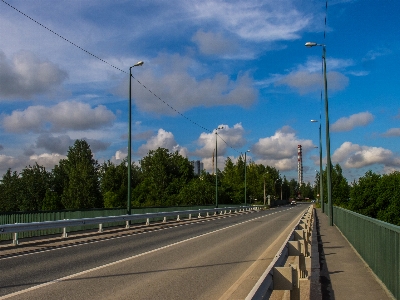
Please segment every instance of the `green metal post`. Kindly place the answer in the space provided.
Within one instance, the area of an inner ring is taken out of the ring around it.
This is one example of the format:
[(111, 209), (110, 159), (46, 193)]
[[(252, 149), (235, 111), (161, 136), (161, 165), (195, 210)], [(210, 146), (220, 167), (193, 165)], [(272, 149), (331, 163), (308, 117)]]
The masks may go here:
[(127, 204), (127, 214), (130, 215), (131, 213), (131, 138), (132, 116), (132, 94), (131, 96), (132, 88), (131, 80), (132, 76), (132, 68), (138, 66), (142, 66), (144, 61), (140, 61), (130, 67), (129, 84), (129, 106), (128, 111), (129, 117), (128, 142), (128, 183)]
[(323, 183), (322, 164), (322, 145), (321, 122), (321, 118), (320, 116), (319, 133), (319, 147), (320, 165), (320, 200), (322, 211), (323, 213), (324, 211), (324, 207), (323, 188)]
[(244, 194), (245, 200), (245, 206), (247, 206), (247, 182), (246, 173), (247, 165), (246, 167), (247, 161), (247, 150), (245, 153), (245, 165), (244, 163), (245, 169), (245, 196)]
[(128, 185), (127, 206), (127, 214), (130, 215), (131, 213), (131, 128), (132, 122), (131, 117), (131, 107), (132, 97), (131, 92), (132, 86), (131, 81), (132, 73), (131, 71), (133, 67), (134, 66), (130, 67), (129, 86), (129, 107), (128, 111), (129, 115), (129, 119), (128, 140)]
[(215, 160), (216, 164), (215, 167), (216, 183), (216, 193), (215, 198), (216, 202), (215, 207), (218, 208), (218, 176), (217, 159), (218, 155), (217, 154), (217, 128), (215, 134), (216, 140), (215, 138), (216, 142), (216, 148), (215, 146), (216, 151)]
[(333, 206), (331, 196), (332, 196), (331, 191), (331, 166), (330, 147), (329, 124), (328, 100), (327, 82), (326, 67), (326, 49), (325, 45), (322, 45), (323, 53), (323, 61), (324, 69), (323, 67), (324, 79), (325, 102), (326, 125), (326, 134), (327, 168), (327, 190), (328, 196), (327, 194), (328, 202), (328, 207), (329, 225), (333, 227)]

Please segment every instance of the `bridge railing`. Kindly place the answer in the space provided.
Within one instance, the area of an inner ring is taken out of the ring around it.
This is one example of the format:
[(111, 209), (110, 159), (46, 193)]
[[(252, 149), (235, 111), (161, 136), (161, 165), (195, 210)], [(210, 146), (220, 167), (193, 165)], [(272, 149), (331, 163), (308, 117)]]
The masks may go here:
[[(97, 209), (75, 210), (42, 211), (32, 212), (8, 212), (0, 213), (0, 225), (20, 223), (26, 223), (50, 221), (69, 219), (76, 219), (102, 217), (123, 215), (126, 214), (126, 208), (109, 208), (107, 209)], [(194, 205), (192, 206), (157, 207), (136, 207), (132, 208), (132, 214), (139, 214), (165, 212), (172, 211), (191, 210), (212, 208), (214, 206), (200, 206)], [(34, 237), (46, 235), (58, 234), (62, 234), (62, 228), (56, 228), (52, 229), (40, 230), (22, 232), (19, 235), (20, 238)], [(78, 231), (96, 229), (98, 225), (81, 225), (68, 228), (68, 231)], [(0, 234), (0, 241), (12, 240), (13, 238), (12, 234)], [(109, 227), (121, 226), (125, 223), (118, 222), (116, 223), (108, 223), (103, 225), (104, 228)], [(221, 209), (226, 206), (233, 207), (238, 207), (242, 205), (220, 205)]]
[(333, 212), (334, 223), (376, 275), (381, 280), (396, 299), (400, 299), (400, 227), (359, 214), (339, 207), (334, 207)]
[(103, 231), (103, 224), (116, 223), (125, 223), (127, 228), (130, 226), (130, 222), (139, 220), (143, 221), (145, 220), (148, 225), (150, 221), (158, 219), (164, 222), (170, 217), (176, 217), (178, 221), (184, 217), (188, 217), (190, 220), (192, 217), (200, 217), (205, 216), (227, 213), (234, 211), (256, 210), (260, 208), (260, 206), (243, 206), (239, 207), (230, 207), (207, 209), (176, 211), (139, 214), (99, 217), (91, 218), (69, 219), (39, 222), (22, 223), (8, 224), (0, 225), (0, 234), (13, 234), (13, 244), (18, 245), (18, 234), (22, 232), (37, 231), (41, 231), (51, 229), (63, 229), (62, 237), (67, 237), (67, 228), (92, 225), (98, 225), (99, 229), (99, 233)]

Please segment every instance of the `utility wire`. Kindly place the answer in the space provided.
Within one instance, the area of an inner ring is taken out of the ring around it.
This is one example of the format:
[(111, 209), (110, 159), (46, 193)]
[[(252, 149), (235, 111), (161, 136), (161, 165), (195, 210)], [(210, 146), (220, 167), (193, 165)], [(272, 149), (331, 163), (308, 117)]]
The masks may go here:
[[(92, 53), (59, 34), (41, 23), (37, 21), (25, 13), (3, 0), (0, 0), (1, 1), (8, 6), (40, 26), (72, 45), (80, 50), (93, 57), (108, 65), (117, 70), (126, 74), (130, 74), (128, 72), (122, 69), (117, 67), (96, 55)], [(166, 105), (172, 110), (193, 124), (206, 131), (212, 134), (212, 130), (208, 129), (196, 122), (189, 118), (179, 111), (172, 106), (164, 100), (163, 100), (137, 79), (132, 75), (130, 76), (135, 80), (148, 91), (160, 101)], [(230, 148), (239, 153), (242, 153), (236, 149), (232, 147), (217, 133), (220, 137), (223, 142)]]

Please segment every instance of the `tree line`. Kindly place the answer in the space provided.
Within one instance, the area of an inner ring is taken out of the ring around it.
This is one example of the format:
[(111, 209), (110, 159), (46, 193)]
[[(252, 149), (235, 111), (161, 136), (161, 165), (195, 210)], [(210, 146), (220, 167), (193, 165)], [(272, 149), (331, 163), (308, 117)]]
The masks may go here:
[[(371, 217), (385, 222), (400, 226), (400, 172), (395, 171), (389, 174), (381, 175), (375, 173), (370, 170), (363, 176), (349, 184), (342, 174), (342, 170), (339, 164), (331, 167), (332, 197), (331, 195), (333, 205), (341, 207), (369, 217)], [(326, 168), (323, 172), (323, 190), (324, 202), (327, 203)], [(315, 188), (315, 195), (319, 194), (319, 172), (316, 176), (314, 190)]]
[[(74, 209), (107, 208), (118, 208), (127, 206), (127, 198), (128, 172), (126, 159), (117, 165), (109, 161), (100, 164), (93, 158), (93, 154), (86, 140), (76, 140), (73, 146), (69, 148), (66, 159), (62, 159), (51, 171), (47, 171), (44, 167), (37, 164), (25, 168), (19, 173), (10, 169), (4, 174), (0, 186), (0, 212), (21, 211), (32, 211)], [(171, 152), (163, 147), (156, 150), (152, 150), (136, 164), (131, 164), (131, 187), (132, 191), (131, 202), (131, 207), (192, 205), (211, 205), (215, 203), (216, 182), (215, 175), (203, 172), (199, 175), (194, 174), (194, 169), (191, 161), (175, 152)], [(285, 177), (281, 178), (278, 171), (274, 168), (250, 162), (247, 166), (247, 203), (263, 203), (264, 195), (271, 195), (272, 199), (296, 197), (299, 188), (295, 180), (288, 181)], [(226, 161), (224, 171), (218, 170), (218, 202), (222, 204), (240, 204), (245, 202), (244, 170), (245, 164), (241, 155), (235, 164), (229, 157)], [(313, 193), (311, 185), (309, 187), (309, 196)]]
[[(62, 160), (50, 171), (37, 164), (25, 168), (19, 173), (10, 169), (4, 174), (0, 186), (0, 212), (57, 210), (68, 209), (113, 208), (127, 207), (128, 168), (126, 159), (117, 165), (109, 161), (99, 164), (95, 159), (88, 143), (84, 140), (76, 140), (74, 145), (70, 147), (66, 158)], [(195, 174), (192, 163), (177, 152), (171, 152), (163, 147), (151, 151), (136, 164), (131, 164), (131, 207), (203, 205), (215, 205), (216, 181), (215, 175), (204, 171), (199, 175)], [(301, 186), (295, 179), (288, 180), (285, 176), (281, 177), (277, 169), (250, 161), (246, 166), (246, 176), (244, 156), (240, 156), (235, 163), (228, 157), (225, 161), (224, 171), (218, 170), (218, 204), (263, 204), (268, 195), (273, 199), (318, 199), (320, 190), (319, 173), (317, 173), (313, 185), (304, 182)], [(332, 204), (400, 226), (400, 193), (399, 188), (400, 172), (384, 175), (379, 175), (369, 171), (360, 179), (349, 184), (343, 175), (340, 165), (331, 166), (332, 194)], [(324, 201), (327, 203), (326, 168), (323, 174)]]

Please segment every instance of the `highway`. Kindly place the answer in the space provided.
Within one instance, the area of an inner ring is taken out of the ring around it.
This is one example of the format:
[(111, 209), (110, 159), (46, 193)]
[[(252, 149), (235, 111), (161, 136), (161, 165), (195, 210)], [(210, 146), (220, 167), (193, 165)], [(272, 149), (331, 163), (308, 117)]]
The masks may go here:
[(181, 225), (114, 238), (107, 239), (64, 247), (57, 247), (21, 255), (0, 257), (0, 299), (221, 299), (244, 298), (272, 260), (290, 231), (300, 218), (308, 206), (298, 205), (293, 207), (286, 206), (268, 210), (228, 216), (224, 215), (212, 220), (203, 218), (201, 222), (185, 222)]

